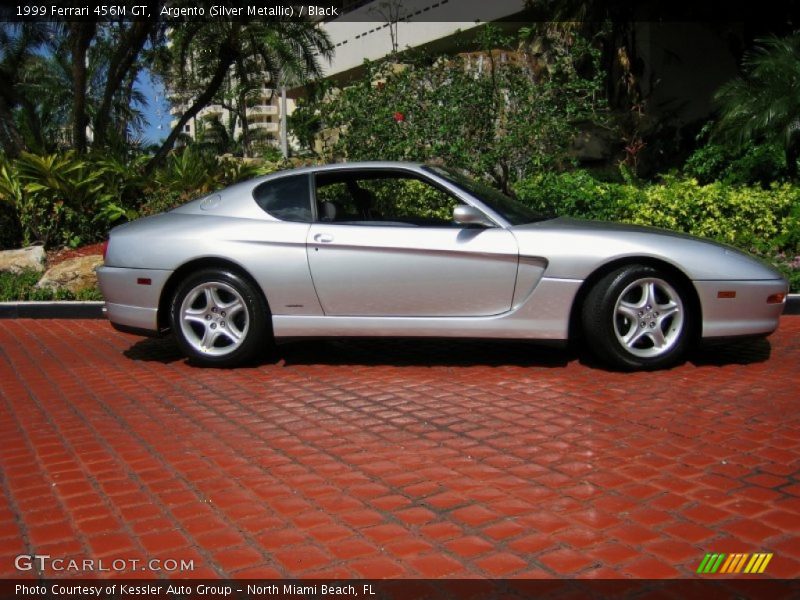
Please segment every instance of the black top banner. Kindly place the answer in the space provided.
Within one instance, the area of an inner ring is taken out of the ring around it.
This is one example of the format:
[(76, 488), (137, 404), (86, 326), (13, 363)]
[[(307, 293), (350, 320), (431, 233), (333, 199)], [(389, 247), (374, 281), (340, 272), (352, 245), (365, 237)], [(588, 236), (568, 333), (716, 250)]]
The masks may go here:
[(534, 22), (572, 21), (711, 22), (781, 23), (790, 28), (800, 28), (800, 0), (704, 0), (597, 0), (590, 2), (574, 2), (567, 0), (420, 0), (389, 1), (385, 0), (314, 0), (310, 1), (220, 0), (214, 1), (152, 0), (11, 0), (0, 5), (0, 22), (43, 21), (47, 22), (159, 20), (165, 23), (201, 20), (297, 20), (359, 22), (469, 22), (501, 20)]

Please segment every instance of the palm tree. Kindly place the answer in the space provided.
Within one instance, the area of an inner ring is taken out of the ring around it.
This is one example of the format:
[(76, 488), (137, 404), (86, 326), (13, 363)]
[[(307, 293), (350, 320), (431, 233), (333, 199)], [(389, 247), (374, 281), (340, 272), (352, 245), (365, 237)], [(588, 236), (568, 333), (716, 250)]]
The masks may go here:
[(107, 62), (103, 71), (104, 81), (98, 88), (97, 107), (93, 121), (94, 144), (103, 146), (107, 139), (126, 127), (127, 123), (134, 118), (135, 108), (129, 115), (126, 106), (131, 108), (134, 102), (142, 106), (146, 103), (143, 98), (137, 97), (134, 89), (136, 78), (144, 67), (142, 58), (146, 51), (145, 45), (149, 41), (154, 45), (160, 43), (163, 29), (162, 24), (152, 20), (114, 23), (106, 24), (104, 28), (106, 37), (98, 54), (102, 54)]
[(715, 94), (715, 101), (720, 105), (720, 116), (715, 133), (718, 137), (740, 144), (751, 142), (764, 142), (777, 143), (783, 146), (787, 171), (792, 180), (798, 177), (798, 158), (800, 154), (800, 30), (784, 38), (773, 36), (757, 40), (755, 48), (745, 56), (743, 63), (743, 75), (728, 82)]
[(73, 97), (71, 122), (72, 132), (72, 142), (75, 149), (81, 153), (86, 151), (88, 142), (87, 129), (89, 125), (89, 120), (87, 103), (89, 68), (87, 57), (92, 41), (97, 31), (97, 22), (93, 21), (82, 21), (64, 23), (65, 39), (70, 58)]
[(17, 123), (25, 141), (26, 148), (31, 152), (43, 154), (55, 152), (68, 139), (66, 134), (70, 119), (72, 102), (70, 72), (68, 62), (64, 57), (54, 53), (49, 55), (43, 53), (30, 57), (18, 83), (18, 89), (22, 100), (20, 108), (17, 113)]
[(148, 171), (161, 163), (188, 122), (217, 96), (232, 68), (239, 64), (246, 64), (266, 80), (274, 82), (281, 80), (302, 81), (321, 75), (320, 58), (331, 59), (332, 45), (327, 35), (312, 22), (297, 20), (287, 21), (258, 19), (251, 21), (193, 21), (184, 23), (172, 31), (171, 43), (161, 72), (179, 84), (173, 87), (183, 92), (187, 107), (167, 138), (147, 166)]
[(36, 121), (35, 103), (23, 92), (22, 81), (32, 60), (35, 60), (35, 52), (47, 39), (48, 26), (44, 23), (22, 23), (20, 24), (6, 24), (0, 31), (0, 79), (3, 83), (0, 87), (0, 147), (8, 156), (16, 156), (26, 148), (24, 137), (16, 122), (15, 113), (22, 111), (27, 126), (36, 130)]

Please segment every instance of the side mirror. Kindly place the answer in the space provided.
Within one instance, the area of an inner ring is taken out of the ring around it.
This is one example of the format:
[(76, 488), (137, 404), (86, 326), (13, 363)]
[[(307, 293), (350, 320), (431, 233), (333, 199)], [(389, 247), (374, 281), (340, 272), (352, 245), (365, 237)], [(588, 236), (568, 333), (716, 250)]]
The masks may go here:
[(459, 205), (454, 208), (453, 215), (453, 221), (458, 224), (465, 225), (479, 225), (487, 227), (494, 227), (495, 225), (485, 214), (473, 206), (465, 205)]

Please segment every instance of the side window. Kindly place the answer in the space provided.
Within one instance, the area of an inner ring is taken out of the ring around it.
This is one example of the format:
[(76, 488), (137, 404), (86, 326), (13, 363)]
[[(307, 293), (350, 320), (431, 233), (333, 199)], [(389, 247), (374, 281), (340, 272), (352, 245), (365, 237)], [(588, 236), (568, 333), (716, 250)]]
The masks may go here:
[(362, 224), (405, 227), (423, 226), (434, 227), (446, 227), (453, 226), (452, 218), (453, 210), (458, 203), (454, 197), (422, 180), (399, 173), (368, 173), (363, 172), (317, 176), (316, 193), (319, 217), (322, 222), (335, 222), (358, 225)]
[(310, 222), (312, 219), (309, 184), (307, 175), (296, 175), (262, 183), (253, 190), (253, 197), (260, 208), (275, 218), (286, 221), (303, 222)]
[(336, 221), (356, 221), (360, 219), (355, 202), (347, 185), (343, 182), (332, 182), (322, 185), (318, 185), (316, 191), (316, 199), (318, 206), (318, 213), (320, 220), (329, 222)]
[(407, 177), (375, 179), (359, 181), (359, 187), (367, 191), (372, 200), (373, 209), (384, 220), (399, 222), (420, 226), (432, 226), (439, 227), (452, 225), (453, 210), (458, 203), (455, 198), (443, 191), (419, 179)]

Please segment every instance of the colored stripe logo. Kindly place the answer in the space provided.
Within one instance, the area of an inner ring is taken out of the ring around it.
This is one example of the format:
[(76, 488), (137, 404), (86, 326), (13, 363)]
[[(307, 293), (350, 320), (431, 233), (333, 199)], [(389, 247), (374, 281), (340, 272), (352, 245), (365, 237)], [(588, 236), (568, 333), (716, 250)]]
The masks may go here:
[(734, 553), (730, 554), (720, 553), (707, 553), (696, 570), (697, 574), (736, 574), (740, 573), (751, 574), (759, 574), (764, 573), (767, 566), (773, 557), (773, 553)]

